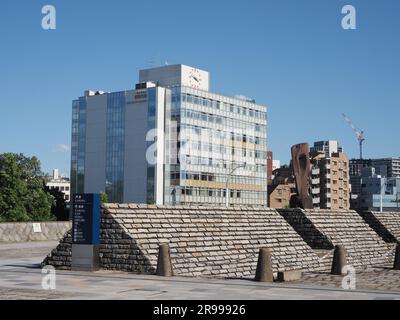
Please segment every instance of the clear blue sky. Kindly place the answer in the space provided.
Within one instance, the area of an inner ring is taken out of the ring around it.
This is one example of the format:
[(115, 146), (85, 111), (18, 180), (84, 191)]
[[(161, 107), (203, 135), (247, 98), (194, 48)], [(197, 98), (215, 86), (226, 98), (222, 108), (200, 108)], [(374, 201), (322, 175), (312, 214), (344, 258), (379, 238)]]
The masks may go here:
[[(278, 159), (288, 163), (291, 144), (327, 139), (339, 140), (350, 157), (358, 157), (358, 147), (355, 135), (341, 117), (342, 112), (348, 114), (358, 126), (366, 130), (365, 157), (400, 156), (399, 130), (400, 108), (400, 0), (312, 0), (236, 1), (232, 0), (192, 1), (188, 0), (152, 1), (66, 1), (2, 0), (0, 14), (0, 84), (1, 100), (0, 152), (21, 152), (39, 157), (44, 171), (49, 172), (53, 167), (69, 174), (70, 154), (61, 145), (70, 145), (71, 101), (81, 95), (85, 89), (121, 90), (133, 88), (137, 80), (138, 70), (147, 66), (149, 61), (188, 64), (210, 71), (212, 79), (212, 90), (228, 95), (241, 94), (252, 97), (269, 108), (269, 145)], [(41, 7), (46, 4), (53, 4), (57, 10), (57, 30), (45, 32), (41, 27)], [(353, 4), (357, 10), (357, 30), (342, 30), (341, 25), (341, 8), (346, 4)]]

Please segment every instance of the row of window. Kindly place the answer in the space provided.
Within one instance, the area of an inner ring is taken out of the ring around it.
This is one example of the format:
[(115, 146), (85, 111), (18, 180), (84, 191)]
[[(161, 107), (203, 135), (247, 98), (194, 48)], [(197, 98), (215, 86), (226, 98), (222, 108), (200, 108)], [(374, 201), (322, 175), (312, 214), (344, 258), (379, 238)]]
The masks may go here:
[(182, 96), (178, 95), (172, 95), (172, 103), (180, 104), (180, 101), (195, 104), (214, 109), (232, 113), (244, 116), (248, 116), (257, 119), (263, 119), (267, 120), (267, 113), (260, 111), (235, 105), (201, 97), (193, 95), (187, 94), (182, 94)]
[[(71, 190), (70, 189), (70, 187), (56, 186), (51, 186), (50, 189), (54, 189), (62, 192), (67, 191)], [(70, 198), (68, 194), (64, 194), (64, 200), (69, 202)]]
[[(200, 172), (191, 172), (184, 171), (180, 172), (171, 172), (169, 177), (173, 180), (189, 180), (202, 181), (217, 182), (221, 182), (226, 183), (228, 175), (224, 174), (219, 174)], [(266, 179), (260, 178), (232, 175), (229, 180), (230, 183), (241, 184), (266, 185)]]
[(123, 91), (107, 95), (107, 114), (106, 127), (107, 127), (106, 136), (106, 192), (110, 201), (115, 202), (122, 202), (123, 196), (123, 181), (124, 153), (125, 130), (124, 132), (125, 112), (125, 94)]
[(201, 141), (209, 141), (228, 140), (247, 143), (251, 144), (255, 144), (261, 146), (266, 147), (267, 141), (265, 138), (263, 138), (243, 133), (234, 132), (230, 131), (218, 130), (197, 126), (187, 125), (189, 124), (182, 123), (179, 129), (181, 133), (181, 140), (187, 139)]
[(210, 158), (186, 155), (187, 156), (182, 157), (185, 165), (201, 165), (205, 166), (212, 167), (227, 169), (231, 169), (241, 165), (245, 166), (245, 169), (253, 172), (257, 172), (266, 173), (266, 165), (262, 164), (248, 164), (242, 163), (235, 161), (229, 161), (227, 160)]
[(262, 131), (266, 132), (266, 126), (257, 123), (239, 120), (217, 115), (185, 109), (183, 107), (182, 112), (182, 119), (191, 119), (199, 121), (203, 121), (210, 125), (214, 124), (219, 125), (226, 127), (232, 128), (245, 129), (253, 131), (257, 133)]
[(191, 150), (195, 150), (200, 151), (217, 153), (223, 155), (235, 155), (243, 157), (247, 157), (266, 160), (267, 156), (265, 152), (259, 151), (255, 151), (251, 149), (233, 147), (229, 147), (224, 145), (213, 144), (193, 142), (191, 143), (186, 143), (181, 146), (186, 149), (180, 150), (190, 153)]
[(70, 191), (70, 187), (68, 186), (63, 187), (65, 186), (51, 186), (50, 189), (54, 189), (60, 191)]
[[(184, 202), (185, 200), (185, 196), (201, 197), (210, 198), (226, 198), (226, 189), (196, 188), (198, 187), (181, 187), (173, 189), (177, 196), (181, 196), (180, 200)], [(265, 192), (250, 191), (238, 190), (229, 190), (229, 198), (235, 198), (239, 199), (239, 198), (251, 200), (258, 200), (267, 201), (267, 193)]]

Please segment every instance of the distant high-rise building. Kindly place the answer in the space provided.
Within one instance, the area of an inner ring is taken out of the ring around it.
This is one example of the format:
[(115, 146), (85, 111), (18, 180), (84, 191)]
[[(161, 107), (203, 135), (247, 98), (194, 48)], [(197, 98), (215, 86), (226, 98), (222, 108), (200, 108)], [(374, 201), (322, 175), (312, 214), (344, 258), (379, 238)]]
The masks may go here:
[(268, 198), (269, 200), (268, 205), (272, 208), (280, 209), (290, 207), (291, 199), (297, 192), (296, 189), (295, 179), (291, 168), (287, 166), (283, 166), (278, 168), (273, 171), (273, 175), (274, 179), (268, 190)]
[(361, 192), (359, 198), (359, 208), (365, 210), (380, 210), (381, 204), (382, 202), (382, 209), (386, 211), (394, 211), (392, 210), (400, 211), (400, 177), (385, 177), (376, 173), (376, 169), (373, 167), (367, 167), (362, 169), (361, 188)]
[(208, 72), (184, 65), (171, 65), (140, 71), (138, 84), (135, 89), (117, 92), (86, 91), (85, 95), (73, 101), (72, 114), (71, 173), (72, 193), (88, 193), (106, 191), (109, 202), (126, 202), (166, 204), (224, 204), (228, 197), (230, 204), (253, 205), (267, 205), (267, 108), (247, 98), (226, 96), (209, 91), (210, 77)]
[(281, 163), (280, 160), (274, 160), (273, 158), (272, 165), (272, 171), (273, 171), (280, 168), (281, 167)]
[(70, 196), (70, 181), (68, 178), (64, 177), (61, 176), (58, 169), (53, 169), (53, 173), (51, 177), (47, 180), (46, 185), (49, 189), (55, 189), (63, 193), (64, 195), (64, 201), (69, 202), (71, 197)]
[(311, 154), (316, 153), (323, 151), (325, 154), (325, 156), (329, 158), (333, 152), (334, 153), (343, 152), (343, 148), (339, 145), (338, 141), (332, 140), (325, 140), (327, 141), (322, 141), (314, 142), (314, 145), (310, 149)]
[[(312, 194), (314, 208), (329, 209), (350, 209), (350, 196), (349, 173), (349, 162), (346, 154), (342, 152), (342, 148), (338, 146), (337, 142), (335, 143), (315, 143), (311, 153), (311, 161), (312, 165), (311, 174), (311, 196)], [(318, 147), (322, 145), (322, 149)], [(338, 152), (334, 150), (340, 150)]]
[(376, 174), (380, 175), (384, 177), (400, 177), (400, 158), (396, 158), (392, 157), (394, 158), (373, 159), (372, 158), (371, 166), (375, 167), (376, 173)]
[(362, 172), (363, 168), (371, 166), (373, 160), (369, 159), (351, 159), (349, 162), (349, 172), (351, 189), (350, 204), (352, 209), (357, 209), (358, 205), (359, 197), (361, 193), (361, 182)]

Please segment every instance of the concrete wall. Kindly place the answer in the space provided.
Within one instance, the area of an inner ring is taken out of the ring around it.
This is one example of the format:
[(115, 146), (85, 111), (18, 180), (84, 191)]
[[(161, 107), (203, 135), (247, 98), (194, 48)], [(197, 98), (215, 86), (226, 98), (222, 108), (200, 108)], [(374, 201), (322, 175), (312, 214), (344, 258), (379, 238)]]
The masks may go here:
[(61, 239), (65, 235), (67, 231), (71, 229), (71, 222), (42, 222), (38, 223), (28, 222), (22, 223), (0, 223), (0, 243), (5, 242), (16, 242), (39, 241), (47, 241), (52, 240), (56, 241)]

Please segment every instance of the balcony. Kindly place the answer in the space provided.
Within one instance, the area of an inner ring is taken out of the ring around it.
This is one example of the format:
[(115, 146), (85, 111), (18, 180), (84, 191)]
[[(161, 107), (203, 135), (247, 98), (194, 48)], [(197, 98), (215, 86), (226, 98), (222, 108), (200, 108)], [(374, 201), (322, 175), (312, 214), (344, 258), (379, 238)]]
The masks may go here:
[(315, 179), (311, 179), (313, 180), (311, 181), (313, 185), (319, 184), (320, 183), (320, 179), (318, 178), (313, 178)]
[(313, 203), (314, 204), (319, 204), (320, 202), (320, 198), (314, 198), (312, 199)]
[(312, 170), (312, 175), (319, 175), (320, 173), (320, 169), (319, 168), (315, 168), (313, 169)]
[(331, 169), (331, 165), (329, 164), (325, 164), (324, 168), (325, 167), (327, 169)]
[(320, 192), (320, 188), (312, 188), (312, 194), (319, 194)]

